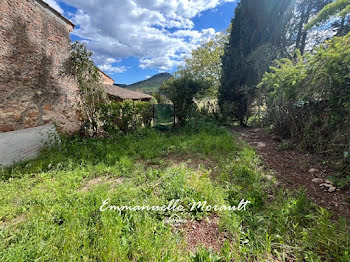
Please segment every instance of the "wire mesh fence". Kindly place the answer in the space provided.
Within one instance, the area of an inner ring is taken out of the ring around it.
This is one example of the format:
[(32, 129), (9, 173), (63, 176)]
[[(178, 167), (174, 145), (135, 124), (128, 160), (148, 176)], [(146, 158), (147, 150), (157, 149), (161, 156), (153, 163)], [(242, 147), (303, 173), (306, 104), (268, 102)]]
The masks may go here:
[(153, 107), (153, 126), (156, 127), (166, 127), (170, 128), (175, 126), (176, 122), (176, 117), (174, 107), (174, 105), (170, 104), (154, 104)]

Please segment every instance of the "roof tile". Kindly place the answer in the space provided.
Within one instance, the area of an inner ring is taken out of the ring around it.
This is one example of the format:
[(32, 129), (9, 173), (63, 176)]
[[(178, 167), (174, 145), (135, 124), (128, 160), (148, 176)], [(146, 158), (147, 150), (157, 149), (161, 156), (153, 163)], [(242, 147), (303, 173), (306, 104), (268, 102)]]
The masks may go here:
[(105, 87), (106, 93), (113, 96), (118, 97), (124, 100), (130, 99), (133, 100), (150, 99), (153, 97), (150, 95), (144, 94), (139, 92), (133, 91), (113, 85), (104, 85)]

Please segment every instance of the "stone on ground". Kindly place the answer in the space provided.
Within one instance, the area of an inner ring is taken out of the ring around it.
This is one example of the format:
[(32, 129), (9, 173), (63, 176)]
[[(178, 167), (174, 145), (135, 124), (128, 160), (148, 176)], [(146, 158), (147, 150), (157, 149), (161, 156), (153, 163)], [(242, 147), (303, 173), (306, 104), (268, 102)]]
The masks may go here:
[(267, 146), (266, 143), (258, 142), (257, 144), (257, 148), (260, 149), (265, 148)]
[(309, 171), (309, 173), (314, 174), (318, 172), (318, 170), (314, 168), (311, 168)]
[(329, 188), (328, 191), (329, 192), (335, 192), (336, 191), (336, 187), (333, 186)]
[(314, 183), (318, 183), (317, 184), (323, 183), (323, 179), (321, 178), (316, 178), (312, 179), (313, 184)]

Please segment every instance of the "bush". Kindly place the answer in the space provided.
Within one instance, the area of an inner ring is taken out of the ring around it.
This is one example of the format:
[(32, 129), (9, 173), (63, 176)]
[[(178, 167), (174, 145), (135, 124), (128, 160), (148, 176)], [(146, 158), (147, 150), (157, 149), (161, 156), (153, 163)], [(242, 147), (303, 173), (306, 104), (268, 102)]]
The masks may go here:
[(82, 119), (81, 132), (82, 130), (83, 135), (91, 137), (100, 135), (103, 131), (102, 127), (103, 123), (101, 119), (101, 111), (100, 104), (105, 103), (108, 99), (103, 87), (100, 77), (98, 68), (94, 64), (92, 57), (93, 53), (87, 49), (85, 44), (77, 42), (71, 44), (71, 52), (70, 57), (66, 62), (63, 74), (70, 76), (75, 78), (78, 84), (79, 94), (80, 99), (78, 105), (79, 106), (78, 110)]
[(265, 121), (273, 131), (281, 135), (285, 138), (290, 138), (308, 151), (320, 153), (340, 159), (342, 164), (342, 171), (348, 172), (350, 165), (349, 153), (350, 147), (350, 90), (349, 86), (350, 76), (350, 34), (344, 37), (335, 37), (315, 49), (313, 53), (302, 56), (297, 52), (294, 60), (284, 59), (277, 61), (277, 67), (271, 67), (272, 73), (266, 73), (262, 81), (259, 85), (265, 94), (267, 107)]
[(104, 125), (104, 129), (107, 133), (112, 134), (116, 134), (120, 131), (125, 134), (138, 129), (145, 126), (150, 128), (153, 117), (152, 104), (147, 102), (144, 102), (127, 100), (122, 102), (114, 102), (107, 104), (102, 105), (102, 110)]
[(190, 75), (185, 75), (178, 78), (173, 78), (165, 82), (161, 88), (161, 92), (169, 99), (170, 99), (175, 106), (176, 115), (180, 124), (184, 123), (193, 117), (197, 109), (194, 99), (197, 94), (206, 90), (210, 86), (207, 82), (200, 80), (194, 80)]

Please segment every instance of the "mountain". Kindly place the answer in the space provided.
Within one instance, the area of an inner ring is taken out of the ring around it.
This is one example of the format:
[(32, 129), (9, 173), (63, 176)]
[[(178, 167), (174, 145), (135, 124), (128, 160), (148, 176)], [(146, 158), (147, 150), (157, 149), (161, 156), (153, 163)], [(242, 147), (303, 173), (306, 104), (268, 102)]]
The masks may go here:
[(116, 84), (117, 86), (125, 88), (134, 91), (138, 91), (149, 94), (153, 93), (157, 93), (160, 87), (163, 83), (165, 81), (172, 77), (173, 76), (169, 73), (159, 73), (161, 74), (157, 74), (146, 80), (145, 80), (129, 85), (120, 84)]

